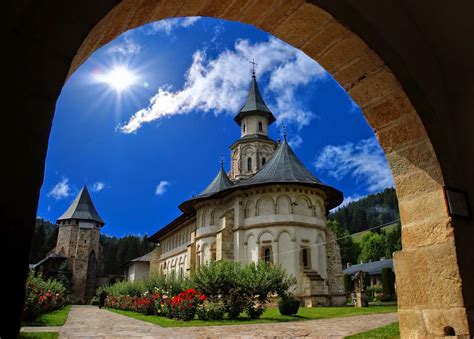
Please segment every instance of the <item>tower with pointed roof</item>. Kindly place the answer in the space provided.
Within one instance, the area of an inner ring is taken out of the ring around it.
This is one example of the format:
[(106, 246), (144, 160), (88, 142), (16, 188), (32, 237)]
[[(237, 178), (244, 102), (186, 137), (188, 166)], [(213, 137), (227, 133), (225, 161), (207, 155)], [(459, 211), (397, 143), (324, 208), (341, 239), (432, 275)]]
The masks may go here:
[(262, 261), (281, 266), (298, 281), (294, 292), (307, 307), (323, 304), (341, 305), (346, 303), (342, 282), (342, 269), (339, 250), (334, 233), (327, 227), (326, 217), (329, 210), (340, 205), (344, 197), (340, 191), (323, 183), (308, 169), (291, 148), (285, 137), (282, 143), (277, 143), (268, 137), (268, 128), (275, 121), (275, 117), (263, 100), (256, 79), (253, 71), (249, 92), (245, 103), (234, 119), (241, 129), (240, 138), (231, 145), (231, 167), (229, 173), (225, 172), (223, 162), (217, 173), (203, 191), (179, 205), (182, 214), (148, 238), (160, 245), (151, 255), (150, 272), (165, 274), (187, 274), (203, 265), (216, 260), (232, 260), (243, 264)]
[(275, 117), (264, 101), (259, 89), (254, 70), (253, 72), (247, 100), (233, 120), (241, 127), (241, 137), (230, 146), (231, 150), (231, 165), (230, 178), (233, 182), (248, 178), (258, 172), (269, 159), (276, 148), (277, 143), (268, 137), (268, 130), (270, 125), (275, 121)]
[(76, 301), (85, 301), (90, 299), (94, 295), (96, 286), (96, 279), (101, 270), (101, 266), (100, 262), (101, 252), (99, 240), (100, 234), (100, 229), (105, 223), (98, 213), (93, 203), (90, 195), (85, 185), (68, 208), (57, 220), (59, 226), (57, 243), (53, 253), (66, 257), (71, 264), (73, 285), (72, 298)]

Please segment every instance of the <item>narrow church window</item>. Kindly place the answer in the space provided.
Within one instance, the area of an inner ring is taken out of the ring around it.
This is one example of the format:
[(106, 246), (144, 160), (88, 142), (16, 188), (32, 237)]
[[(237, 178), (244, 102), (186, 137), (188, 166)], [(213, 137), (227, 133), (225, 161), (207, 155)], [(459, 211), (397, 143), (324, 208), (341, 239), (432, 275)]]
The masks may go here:
[(244, 123), (243, 125), (243, 130), (244, 134), (246, 130), (246, 126)]
[(252, 170), (252, 159), (249, 157), (247, 160), (247, 170), (250, 171)]
[(264, 156), (262, 159), (262, 166), (265, 165), (266, 161), (266, 159)]
[(302, 261), (303, 267), (308, 268), (309, 268), (310, 264), (309, 263), (309, 250), (307, 248), (303, 248), (302, 251)]
[(263, 131), (263, 129), (262, 122), (259, 122), (258, 125), (258, 129), (259, 131)]
[(264, 262), (267, 264), (271, 264), (271, 249), (269, 248), (265, 248), (264, 251)]

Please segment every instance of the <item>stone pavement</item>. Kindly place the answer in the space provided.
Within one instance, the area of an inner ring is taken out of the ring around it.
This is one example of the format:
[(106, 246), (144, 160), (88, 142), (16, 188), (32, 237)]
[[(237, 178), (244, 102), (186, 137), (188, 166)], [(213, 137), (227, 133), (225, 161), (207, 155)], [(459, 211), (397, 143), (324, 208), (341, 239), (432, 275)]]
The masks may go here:
[(234, 338), (247, 337), (302, 337), (325, 338), (329, 337), (338, 338), (348, 335), (365, 331), (392, 323), (398, 320), (396, 313), (378, 314), (327, 319), (280, 323), (258, 324), (250, 324), (223, 326), (190, 327), (174, 328), (165, 328), (111, 312), (91, 306), (73, 306), (66, 323), (59, 331), (60, 338), (121, 338), (138, 337), (142, 338), (165, 337), (185, 338), (194, 337), (206, 338), (219, 337)]

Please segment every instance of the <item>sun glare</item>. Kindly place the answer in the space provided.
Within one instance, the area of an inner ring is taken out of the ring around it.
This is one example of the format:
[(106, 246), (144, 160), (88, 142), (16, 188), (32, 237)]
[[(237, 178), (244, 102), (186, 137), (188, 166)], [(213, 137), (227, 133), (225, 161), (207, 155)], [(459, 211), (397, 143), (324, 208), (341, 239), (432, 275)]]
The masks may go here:
[(98, 81), (106, 84), (116, 91), (121, 92), (126, 90), (137, 82), (137, 76), (129, 69), (122, 65), (114, 66), (114, 67), (104, 74), (99, 74), (96, 76)]

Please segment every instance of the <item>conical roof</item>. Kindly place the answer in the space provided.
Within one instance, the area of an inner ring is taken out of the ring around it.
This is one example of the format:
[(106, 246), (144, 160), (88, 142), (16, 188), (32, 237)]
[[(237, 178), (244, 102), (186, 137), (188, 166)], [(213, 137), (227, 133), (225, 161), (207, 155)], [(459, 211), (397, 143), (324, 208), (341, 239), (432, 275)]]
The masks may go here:
[(330, 186), (325, 185), (308, 170), (292, 150), (285, 139), (277, 148), (268, 162), (263, 166), (261, 170), (251, 177), (232, 186), (236, 188), (247, 188), (251, 186), (258, 186), (268, 184), (302, 184), (316, 187), (324, 191), (327, 195), (328, 209), (336, 207), (342, 202), (343, 198), (342, 192)]
[(198, 195), (197, 198), (206, 197), (223, 190), (232, 187), (232, 183), (228, 177), (222, 166), (221, 167), (217, 175), (207, 187), (207, 188)]
[(258, 85), (256, 79), (255, 74), (253, 74), (248, 96), (247, 101), (241, 109), (239, 113), (235, 116), (234, 120), (240, 125), (241, 121), (244, 117), (249, 115), (256, 114), (264, 115), (268, 120), (269, 125), (275, 121), (275, 117), (265, 103), (260, 93)]
[(300, 183), (304, 183), (321, 184), (321, 181), (312, 174), (303, 164), (293, 151), (285, 139), (277, 148), (268, 162), (263, 167), (260, 171), (250, 178), (245, 180), (240, 183), (242, 185), (249, 185), (265, 183), (272, 183), (283, 182), (287, 183), (291, 182)]
[(98, 214), (97, 210), (95, 208), (87, 188), (85, 184), (84, 186), (64, 214), (59, 217), (57, 221), (70, 219), (87, 220), (95, 221), (102, 224), (102, 225), (106, 223), (103, 220)]

